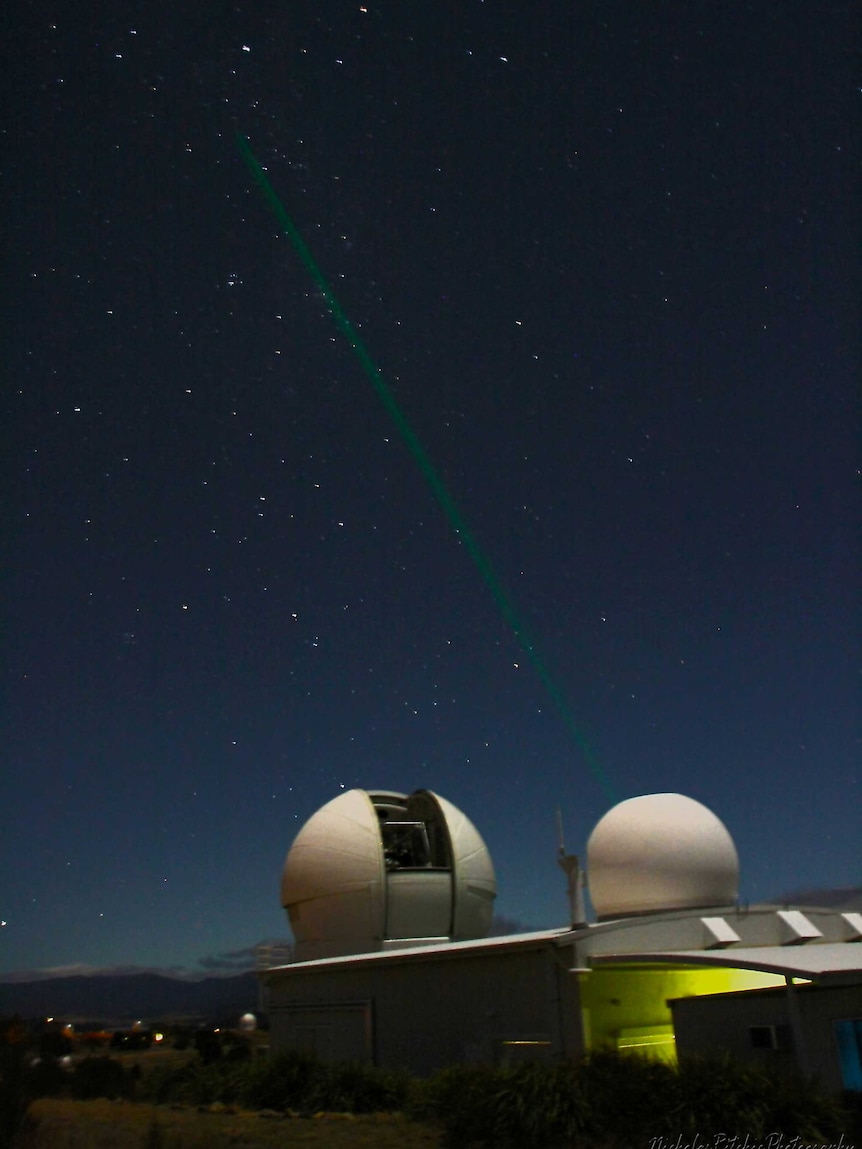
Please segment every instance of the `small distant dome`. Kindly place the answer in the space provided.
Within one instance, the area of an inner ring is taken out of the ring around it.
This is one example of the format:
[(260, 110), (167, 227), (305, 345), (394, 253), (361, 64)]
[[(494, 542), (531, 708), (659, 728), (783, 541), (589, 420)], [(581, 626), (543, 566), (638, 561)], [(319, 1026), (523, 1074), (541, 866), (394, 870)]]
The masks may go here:
[(238, 1027), (241, 1032), (248, 1033), (253, 1032), (257, 1026), (257, 1020), (255, 1014), (248, 1012), (245, 1013), (239, 1018)]
[(613, 807), (596, 825), (587, 844), (589, 894), (599, 920), (635, 914), (728, 905), (735, 901), (738, 891), (739, 864), (735, 844), (721, 820), (704, 805), (681, 794), (665, 793), (633, 797)]
[(287, 855), (282, 876), (281, 901), (288, 914), (299, 960), (375, 951), (395, 945), (487, 936), (491, 923), (496, 884), (491, 856), (474, 825), (460, 810), (431, 791), (419, 790), (412, 794), (354, 789), (337, 796), (314, 814), (301, 829)]

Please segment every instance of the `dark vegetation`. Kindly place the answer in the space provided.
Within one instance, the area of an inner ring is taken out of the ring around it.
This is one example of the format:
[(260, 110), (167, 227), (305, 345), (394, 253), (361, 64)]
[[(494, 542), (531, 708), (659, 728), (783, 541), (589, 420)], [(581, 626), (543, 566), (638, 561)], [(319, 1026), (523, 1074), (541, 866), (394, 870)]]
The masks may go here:
[(599, 1051), (579, 1062), (550, 1065), (526, 1064), (513, 1069), (458, 1066), (439, 1072), (429, 1081), (423, 1111), (444, 1125), (450, 1149), (543, 1149), (583, 1147), (587, 1149), (627, 1149), (631, 1146), (647, 1146), (654, 1137), (669, 1138), (669, 1144), (709, 1142), (718, 1134), (769, 1144), (770, 1133), (800, 1138), (806, 1143), (837, 1142), (841, 1134), (858, 1144), (860, 1112), (859, 1098), (836, 1099), (820, 1092), (812, 1082), (778, 1076), (723, 1058), (690, 1060), (676, 1068), (662, 1061)]
[(410, 1099), (412, 1080), (407, 1074), (351, 1063), (326, 1064), (306, 1054), (296, 1053), (270, 1058), (260, 1057), (246, 1061), (223, 1059), (206, 1064), (198, 1060), (177, 1068), (167, 1067), (155, 1069), (144, 1077), (138, 1094), (141, 1099), (157, 1103), (176, 1103), (192, 1105), (219, 1103), (252, 1109), (265, 1109), (308, 1115), (321, 1111), (366, 1113), (406, 1110)]
[(0, 1027), (0, 1146), (9, 1146), (31, 1099), (42, 1096), (127, 1098), (152, 1104), (230, 1107), (301, 1116), (323, 1111), (356, 1113), (400, 1112), (443, 1129), (449, 1149), (621, 1149), (660, 1137), (706, 1140), (720, 1134), (766, 1141), (771, 1133), (812, 1143), (862, 1142), (862, 1097), (848, 1094), (843, 1100), (822, 1094), (813, 1082), (775, 1075), (725, 1059), (685, 1061), (679, 1069), (663, 1062), (599, 1051), (582, 1061), (552, 1065), (526, 1064), (514, 1068), (456, 1065), (425, 1079), (357, 1064), (325, 1064), (306, 1054), (291, 1053), (271, 1058), (252, 1055), (243, 1036), (198, 1032), (185, 1062), (169, 1062), (142, 1068), (105, 1055), (86, 1056), (66, 1065), (53, 1053), (28, 1045), (22, 1023), (13, 1020)]

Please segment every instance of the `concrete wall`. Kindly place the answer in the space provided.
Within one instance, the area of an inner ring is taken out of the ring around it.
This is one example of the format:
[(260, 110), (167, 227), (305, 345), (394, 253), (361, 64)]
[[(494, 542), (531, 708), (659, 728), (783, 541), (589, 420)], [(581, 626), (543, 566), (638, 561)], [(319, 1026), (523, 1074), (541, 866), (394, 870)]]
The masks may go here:
[(421, 1074), (464, 1060), (493, 1062), (574, 1056), (582, 1050), (577, 980), (564, 969), (563, 954), (550, 945), (508, 952), (443, 956), (430, 950), (427, 957), (405, 959), (395, 952), (386, 961), (344, 963), (303, 968), (302, 963), (265, 973), (273, 1051), (294, 1047), (311, 1048), (326, 1058), (360, 1058), (385, 1067), (405, 1067)]

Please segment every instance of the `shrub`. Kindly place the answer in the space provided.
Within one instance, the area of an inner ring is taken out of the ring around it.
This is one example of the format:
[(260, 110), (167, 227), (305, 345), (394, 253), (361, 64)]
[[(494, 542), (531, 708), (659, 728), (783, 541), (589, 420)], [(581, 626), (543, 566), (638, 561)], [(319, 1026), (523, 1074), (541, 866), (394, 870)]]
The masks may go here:
[(837, 1139), (846, 1127), (846, 1115), (838, 1099), (823, 1094), (815, 1082), (793, 1074), (781, 1073), (736, 1061), (729, 1056), (686, 1058), (680, 1065), (679, 1074), (681, 1112), (688, 1124), (685, 1128), (706, 1136), (727, 1133), (766, 1139), (771, 1133), (797, 1136), (808, 1142)]
[(322, 1078), (326, 1071), (322, 1063), (312, 1055), (298, 1051), (291, 1051), (265, 1060), (246, 1062), (239, 1098), (242, 1103), (253, 1108), (269, 1108), (284, 1111), (288, 1109), (310, 1111), (321, 1107), (318, 1103)]
[(539, 1149), (546, 1146), (569, 1145), (592, 1124), (592, 1115), (587, 1095), (571, 1063), (563, 1063), (549, 1066), (535, 1063), (523, 1065), (513, 1070), (504, 1072), (498, 1093), (496, 1129), (505, 1144)]
[[(667, 1062), (599, 1050), (579, 1062), (531, 1063), (512, 1068), (461, 1065), (448, 1068), (423, 1081), (358, 1063), (325, 1064), (306, 1052), (292, 1051), (270, 1059), (220, 1060), (207, 1065), (199, 1059), (180, 1067), (155, 1067), (144, 1076), (138, 1092), (145, 1100), (200, 1105), (220, 1102), (252, 1108), (309, 1113), (323, 1110), (362, 1113), (403, 1110), (415, 1119), (433, 1120), (441, 1126), (451, 1149), (482, 1146), (498, 1149), (549, 1149), (559, 1146), (631, 1147), (657, 1137), (745, 1135), (764, 1142), (771, 1133), (802, 1137), (805, 1142), (832, 1141), (856, 1128), (850, 1106), (820, 1093), (813, 1083), (766, 1073), (758, 1068), (724, 1059), (686, 1059), (678, 1069)], [(103, 1058), (80, 1065), (81, 1083), (99, 1081), (98, 1094), (107, 1094), (113, 1072), (118, 1092), (121, 1078), (109, 1067), (95, 1068)]]
[(862, 1145), (862, 1092), (847, 1090), (841, 1095), (841, 1105), (844, 1116), (844, 1128), (849, 1142), (857, 1146)]
[(142, 1099), (158, 1103), (174, 1102), (193, 1105), (208, 1104), (215, 1100), (218, 1086), (216, 1075), (212, 1068), (199, 1062), (192, 1062), (182, 1066), (163, 1066), (152, 1069), (144, 1076), (140, 1089)]
[(411, 1081), (406, 1074), (351, 1063), (325, 1064), (307, 1053), (290, 1052), (270, 1059), (245, 1058), (237, 1060), (227, 1058), (208, 1064), (197, 1060), (180, 1067), (165, 1066), (153, 1068), (144, 1076), (138, 1091), (142, 1099), (158, 1103), (175, 1102), (193, 1105), (210, 1104), (214, 1102), (236, 1103), (248, 1108), (314, 1112), (322, 1109), (360, 1113), (400, 1110), (406, 1106)]
[(527, 1064), (512, 1069), (483, 1066), (454, 1066), (439, 1072), (430, 1081), (424, 1101), (425, 1112), (435, 1117), (445, 1130), (448, 1145), (455, 1149), (471, 1145), (516, 1147), (520, 1149), (539, 1149), (570, 1144), (593, 1125), (590, 1104), (571, 1063), (555, 1065)]
[(225, 1042), (226, 1050), (224, 1054), (226, 1060), (235, 1061), (241, 1061), (250, 1059), (252, 1055), (250, 1044), (247, 1039), (240, 1037), (233, 1037), (228, 1041)]
[(30, 1098), (45, 1096), (55, 1096), (65, 1092), (69, 1080), (68, 1075), (55, 1059), (49, 1057), (39, 1059), (28, 1067), (22, 1086), (23, 1095)]
[(679, 1084), (675, 1067), (665, 1061), (631, 1054), (622, 1054), (614, 1050), (596, 1050), (576, 1065), (575, 1073), (581, 1089), (589, 1100), (594, 1129), (606, 1138), (618, 1140), (622, 1143), (639, 1143), (646, 1135), (652, 1137), (679, 1133), (685, 1127), (680, 1125)]
[(128, 1098), (134, 1093), (134, 1079), (119, 1062), (108, 1057), (87, 1057), (76, 1065), (71, 1076), (71, 1093), (76, 1099), (113, 1098)]
[(805, 1143), (834, 1142), (854, 1128), (849, 1106), (820, 1092), (813, 1082), (775, 1075), (728, 1059), (685, 1061), (679, 1069), (666, 1062), (609, 1051), (597, 1051), (578, 1063), (550, 1065), (529, 1064), (511, 1070), (484, 1066), (455, 1066), (435, 1074), (424, 1088), (414, 1092), (414, 1114), (433, 1118), (444, 1128), (450, 1149), (464, 1149), (468, 1146), (534, 1149), (556, 1146), (599, 1145), (604, 1149), (628, 1148), (661, 1137), (692, 1141), (694, 1133), (705, 1139), (718, 1135), (750, 1137), (765, 1144), (772, 1133), (801, 1138)]
[(407, 1100), (410, 1080), (407, 1074), (375, 1068), (361, 1063), (340, 1063), (321, 1067), (316, 1084), (315, 1099), (316, 1107), (333, 1111), (347, 1111), (359, 1114), (364, 1113), (400, 1111), (404, 1108)]
[(439, 1071), (428, 1081), (424, 1099), (424, 1116), (432, 1117), (445, 1129), (447, 1145), (454, 1149), (460, 1149), (474, 1143), (484, 1145), (493, 1131), (496, 1119), (495, 1102), (498, 1072), (491, 1067), (483, 1065), (455, 1065)]
[(206, 1029), (200, 1029), (195, 1032), (194, 1042), (196, 1051), (203, 1062), (207, 1064), (220, 1060), (222, 1056), (222, 1046), (219, 1034), (212, 1030)]

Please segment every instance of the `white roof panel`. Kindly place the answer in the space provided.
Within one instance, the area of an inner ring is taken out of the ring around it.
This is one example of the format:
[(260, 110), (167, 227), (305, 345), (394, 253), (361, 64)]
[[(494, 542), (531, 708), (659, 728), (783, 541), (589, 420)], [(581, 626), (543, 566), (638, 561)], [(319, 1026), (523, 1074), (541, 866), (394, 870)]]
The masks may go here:
[(466, 953), (481, 953), (553, 942), (571, 933), (570, 927), (528, 932), (523, 934), (494, 936), (489, 938), (426, 944), (319, 959), (293, 962), (261, 970), (262, 974), (297, 969), (326, 968), (348, 964), (361, 964), (396, 963), (411, 959), (432, 958), (436, 959)]
[(787, 976), (814, 978), (837, 974), (856, 973), (862, 975), (862, 944), (829, 942), (788, 947), (775, 946), (733, 947), (721, 951), (685, 950), (594, 955), (591, 960), (595, 964), (671, 963), (742, 968), (778, 973)]

